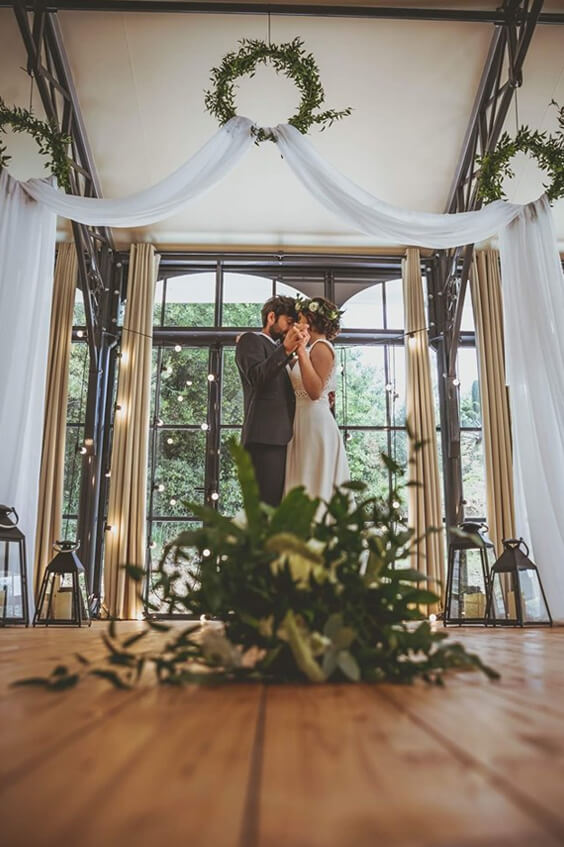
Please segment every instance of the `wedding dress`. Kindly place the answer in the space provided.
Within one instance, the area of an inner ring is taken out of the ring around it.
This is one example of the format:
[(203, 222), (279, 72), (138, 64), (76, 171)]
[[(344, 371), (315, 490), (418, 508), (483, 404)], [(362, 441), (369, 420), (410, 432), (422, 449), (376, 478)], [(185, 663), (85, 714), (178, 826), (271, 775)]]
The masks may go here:
[(303, 385), (299, 363), (288, 369), (296, 401), (293, 435), (288, 445), (286, 464), (285, 493), (297, 486), (303, 485), (310, 496), (319, 497), (327, 501), (333, 496), (334, 488), (351, 479), (342, 436), (330, 408), (329, 393), (336, 390), (336, 380), (337, 363), (333, 345), (325, 339), (317, 339), (309, 349), (309, 355), (315, 344), (323, 343), (329, 346), (333, 355), (333, 366), (319, 399), (312, 401)]

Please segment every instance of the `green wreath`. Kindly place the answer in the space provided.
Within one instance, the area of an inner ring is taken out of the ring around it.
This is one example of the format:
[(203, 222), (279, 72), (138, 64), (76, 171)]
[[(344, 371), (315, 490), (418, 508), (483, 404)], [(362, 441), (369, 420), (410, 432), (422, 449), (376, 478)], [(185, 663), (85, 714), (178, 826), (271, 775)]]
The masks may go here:
[(476, 163), (480, 170), (478, 177), (478, 196), (487, 202), (506, 198), (502, 186), (504, 178), (515, 176), (510, 163), (515, 154), (521, 152), (528, 154), (534, 158), (542, 169), (547, 172), (550, 179), (544, 186), (548, 200), (553, 202), (564, 197), (564, 107), (560, 107), (553, 99), (550, 104), (559, 107), (559, 130), (553, 135), (543, 132), (533, 131), (527, 126), (520, 127), (514, 139), (504, 133), (495, 149), (490, 153), (476, 159)]
[[(279, 44), (268, 44), (264, 41), (244, 39), (239, 41), (240, 49), (225, 55), (220, 65), (211, 70), (212, 88), (205, 92), (205, 108), (223, 125), (236, 115), (235, 98), (236, 80), (244, 75), (254, 76), (258, 64), (266, 64), (270, 62), (277, 73), (283, 73), (294, 81), (301, 94), (301, 101), (298, 111), (286, 121), (305, 135), (313, 124), (319, 124), (324, 129), (335, 121), (351, 114), (351, 107), (338, 111), (333, 109), (315, 113), (324, 101), (325, 95), (320, 79), (318, 67), (312, 54), (306, 53), (303, 42), (299, 37), (290, 42)], [(257, 143), (268, 139), (274, 140), (272, 133), (262, 128), (256, 128), (254, 132)]]
[[(48, 166), (52, 173), (56, 176), (59, 186), (70, 189), (69, 170), (69, 164), (67, 154), (67, 147), (71, 139), (66, 135), (59, 131), (57, 127), (48, 122), (41, 121), (25, 108), (15, 107), (10, 109), (0, 97), (0, 133), (5, 133), (8, 126), (12, 128), (14, 132), (25, 132), (32, 136), (37, 142), (40, 154), (49, 157)], [(11, 157), (7, 152), (7, 148), (0, 136), (0, 170), (7, 167)]]

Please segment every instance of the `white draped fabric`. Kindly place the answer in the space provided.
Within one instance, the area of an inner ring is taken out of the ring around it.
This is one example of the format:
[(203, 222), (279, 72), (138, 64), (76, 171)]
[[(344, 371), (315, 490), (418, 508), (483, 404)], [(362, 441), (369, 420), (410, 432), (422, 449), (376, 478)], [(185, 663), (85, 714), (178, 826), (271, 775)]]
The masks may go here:
[[(564, 619), (564, 567), (561, 556), (563, 536), (557, 518), (564, 514), (564, 351), (557, 324), (564, 311), (562, 277), (549, 208), (544, 198), (525, 207), (500, 201), (488, 205), (479, 211), (450, 215), (413, 212), (384, 203), (334, 169), (294, 127), (281, 124), (273, 129), (279, 151), (306, 188), (328, 209), (357, 229), (373, 235), (376, 241), (441, 249), (479, 242), (500, 232), (504, 297), (508, 340), (506, 361), (511, 387), (515, 448), (518, 531), (531, 542), (555, 618)], [(29, 445), (34, 440), (38, 468), (42, 414), (35, 408), (42, 403), (45, 372), (52, 271), (53, 212), (85, 224), (130, 227), (140, 226), (166, 218), (212, 186), (231, 169), (253, 143), (252, 121), (243, 117), (233, 118), (188, 162), (160, 183), (120, 201), (67, 196), (42, 179), (19, 184), (3, 175), (2, 221), (1, 297), (6, 297), (10, 308), (1, 307), (3, 380), (9, 380), (16, 405), (9, 415), (3, 411), (10, 393), (2, 392), (2, 434), (0, 471), (9, 465), (12, 476), (1, 474), (1, 480), (14, 479), (12, 486), (0, 490), (0, 500), (13, 502), (23, 510), (29, 503), (23, 495), (17, 500), (13, 467), (25, 467), (21, 453), (13, 453), (20, 432), (27, 437), (32, 399), (37, 431), (29, 429)], [(23, 201), (22, 190), (38, 201), (37, 205)], [(531, 341), (524, 353), (522, 325)], [(11, 213), (16, 195), (18, 199), (18, 213)], [(33, 525), (34, 510), (28, 514), (28, 527)], [(10, 438), (3, 438), (6, 425)]]
[(20, 517), (20, 527), (26, 538), (29, 597), (32, 602), (32, 574), (44, 411), (45, 382), (47, 367), (56, 229), (56, 216), (45, 207), (30, 200), (18, 182), (2, 171), (0, 175), (0, 503), (15, 507)]
[(479, 242), (496, 234), (521, 212), (522, 206), (499, 201), (489, 204), (479, 211), (453, 214), (437, 214), (411, 211), (396, 207), (382, 201), (354, 183), (325, 161), (305, 137), (291, 125), (279, 125), (273, 130), (281, 153), (297, 177), (321, 204), (360, 231), (374, 235), (381, 241), (389, 241), (405, 245), (434, 248), (446, 248)]
[(56, 189), (44, 180), (34, 179), (25, 182), (25, 189), (30, 196), (57, 214), (84, 224), (117, 227), (138, 227), (162, 220), (173, 215), (194, 198), (203, 194), (230, 171), (254, 142), (254, 137), (250, 132), (253, 122), (243, 117), (235, 117), (217, 132), (203, 147), (178, 169), (160, 182), (140, 192), (121, 199), (107, 199), (87, 198), (68, 195)]
[(501, 233), (500, 247), (502, 272), (507, 378), (509, 386), (514, 458), (515, 513), (517, 530), (531, 545), (531, 556), (539, 568), (552, 615), (556, 620), (564, 620), (564, 335), (562, 327), (564, 312), (564, 277), (558, 253), (552, 217), (548, 200), (544, 197), (524, 208), (522, 214)]

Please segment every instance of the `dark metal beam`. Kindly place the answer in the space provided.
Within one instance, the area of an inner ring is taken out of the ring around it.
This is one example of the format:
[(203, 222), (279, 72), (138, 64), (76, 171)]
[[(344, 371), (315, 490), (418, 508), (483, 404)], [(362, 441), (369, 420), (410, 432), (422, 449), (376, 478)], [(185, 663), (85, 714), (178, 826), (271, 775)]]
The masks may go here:
[[(267, 14), (303, 16), (366, 18), (375, 19), (500, 24), (504, 23), (503, 12), (498, 9), (492, 10), (433, 8), (393, 7), (343, 4), (335, 5), (308, 3), (268, 3), (188, 2), (169, 0), (84, 0), (53, 0), (39, 4), (44, 11), (78, 11), (168, 13), (251, 14)], [(538, 23), (564, 25), (564, 13), (553, 12), (541, 15)], [(26, 8), (33, 10), (34, 4), (28, 1)], [(0, 1), (0, 8), (12, 4)]]
[[(116, 314), (120, 295), (115, 296), (111, 284), (113, 245), (110, 229), (103, 227), (89, 227), (72, 221), (72, 226), (78, 261), (79, 281), (83, 294), (89, 353), (89, 373), (84, 436), (85, 451), (83, 459), (78, 528), (77, 535), (80, 541), (80, 556), (87, 573), (90, 593), (98, 593), (100, 585), (95, 585), (96, 530), (101, 499), (102, 458), (108, 393), (111, 389), (108, 380), (108, 367), (110, 351), (115, 342), (115, 328), (112, 324), (112, 315)], [(48, 12), (40, 2), (34, 4), (31, 13), (23, 0), (15, 0), (13, 9), (28, 56), (28, 72), (34, 77), (47, 118), (70, 137), (70, 193), (80, 196), (101, 197), (100, 185), (80, 109), (79, 103), (56, 14)]]
[[(541, 19), (543, 0), (505, 0), (500, 11), (504, 21), (496, 27), (471, 113), (460, 156), (445, 208), (447, 214), (477, 210), (483, 205), (478, 196), (476, 158), (492, 151), (499, 140), (516, 89), (521, 86), (524, 61), (536, 26)], [(434, 318), (441, 335), (437, 348), (439, 368), (439, 388), (443, 445), (444, 478), (447, 526), (453, 526), (464, 518), (460, 447), (460, 421), (456, 371), (462, 314), (474, 249), (472, 244), (436, 254), (430, 288)]]

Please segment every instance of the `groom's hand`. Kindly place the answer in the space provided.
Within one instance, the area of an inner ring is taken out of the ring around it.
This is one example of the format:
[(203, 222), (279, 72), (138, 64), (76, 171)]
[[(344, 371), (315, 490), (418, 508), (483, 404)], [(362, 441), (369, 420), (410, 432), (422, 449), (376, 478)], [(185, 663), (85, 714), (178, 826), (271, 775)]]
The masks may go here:
[(301, 341), (301, 331), (297, 324), (293, 324), (286, 334), (283, 341), (283, 345), (287, 353), (290, 354), (296, 350)]

